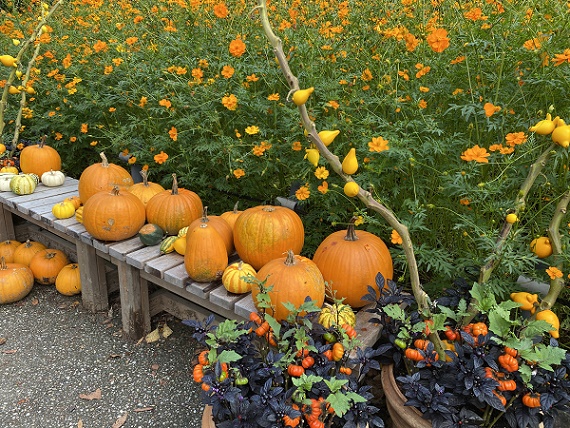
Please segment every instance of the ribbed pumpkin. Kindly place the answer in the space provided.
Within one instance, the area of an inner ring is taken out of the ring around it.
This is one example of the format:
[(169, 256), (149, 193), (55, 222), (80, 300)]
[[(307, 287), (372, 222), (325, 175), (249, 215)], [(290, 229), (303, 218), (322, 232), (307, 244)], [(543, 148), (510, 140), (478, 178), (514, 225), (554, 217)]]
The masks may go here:
[(146, 210), (147, 221), (158, 225), (169, 235), (176, 235), (181, 228), (187, 226), (193, 221), (201, 217), (203, 208), (202, 202), (199, 196), (195, 193), (186, 189), (179, 189), (177, 181), (176, 174), (172, 174), (173, 180), (172, 189), (161, 192), (152, 197), (147, 203)]
[[(267, 312), (279, 321), (286, 319), (290, 312), (283, 303), (291, 303), (297, 308), (303, 304), (307, 295), (319, 307), (323, 306), (325, 295), (325, 282), (323, 276), (315, 263), (309, 259), (299, 255), (294, 255), (293, 251), (289, 250), (286, 256), (271, 260), (258, 271), (256, 278), (260, 281), (266, 281), (265, 287), (273, 287), (268, 293), (274, 311)], [(252, 291), (252, 299), (257, 307), (257, 296), (260, 291), (258, 284), (253, 284)]]
[(42, 250), (46, 249), (46, 247), (43, 243), (36, 241), (32, 241), (28, 239), (27, 241), (19, 245), (15, 250), (13, 256), (13, 262), (18, 264), (22, 264), (26, 266), (29, 266), (31, 260), (36, 253)]
[(37, 181), (33, 175), (29, 174), (20, 174), (13, 177), (10, 182), (10, 188), (12, 192), (18, 195), (25, 195), (32, 194), (35, 190), (37, 186)]
[(23, 173), (33, 173), (40, 177), (46, 172), (51, 171), (49, 170), (57, 171), (61, 170), (61, 158), (57, 150), (45, 144), (45, 135), (38, 144), (24, 147), (20, 153), (20, 168)]
[(84, 208), (82, 204), (80, 207), (76, 209), (75, 214), (75, 218), (77, 222), (82, 224), (83, 222), (83, 210)]
[(159, 244), (162, 240), (164, 236), (164, 231), (158, 226), (154, 224), (148, 223), (143, 225), (139, 231), (138, 235), (141, 241), (145, 245), (150, 246)]
[(112, 190), (98, 192), (89, 198), (83, 207), (83, 224), (87, 232), (97, 239), (104, 241), (118, 241), (134, 237), (145, 223), (145, 208), (141, 201), (137, 197), (126, 190), (121, 190), (116, 185)]
[(220, 217), (221, 217), (229, 223), (233, 230), (236, 221), (243, 211), (239, 210), (238, 209), (239, 201), (237, 201), (234, 206), (232, 211), (227, 211), (221, 214)]
[(20, 300), (27, 296), (33, 287), (34, 281), (34, 277), (32, 271), (25, 265), (14, 263), (7, 263), (3, 257), (0, 257), (0, 304), (12, 303)]
[(82, 205), (81, 198), (80, 200), (79, 196), (71, 196), (64, 199), (65, 202), (72, 202), (76, 210)]
[(60, 293), (67, 296), (72, 296), (81, 293), (81, 281), (79, 265), (76, 263), (71, 263), (64, 266), (60, 271), (57, 276), (55, 283), (56, 290)]
[(270, 261), (276, 258), (283, 257), (286, 251), (291, 250), (296, 254), (300, 253), (304, 244), (304, 228), (301, 219), (293, 210), (280, 206), (263, 205), (245, 209), (237, 219), (234, 226), (234, 243), (236, 251), (242, 260), (251, 265), (257, 270)]
[(0, 257), (3, 257), (7, 263), (14, 263), (14, 254), (16, 250), (21, 244), (21, 242), (14, 240), (6, 240), (0, 243)]
[[(354, 225), (354, 219), (352, 219), (346, 231), (336, 231), (323, 240), (315, 252), (313, 259), (321, 271), (325, 279), (336, 293), (336, 298), (345, 298), (344, 302), (354, 308), (359, 308), (369, 303), (361, 298), (368, 293), (368, 286), (376, 287), (375, 277), (380, 272), (387, 279), (393, 279), (393, 263), (389, 250), (382, 240), (374, 234), (364, 231), (356, 231)], [(379, 289), (376, 293), (379, 297)]]
[(158, 193), (165, 191), (164, 187), (157, 183), (151, 182), (148, 181), (148, 172), (145, 170), (141, 170), (140, 174), (143, 180), (142, 182), (136, 183), (128, 189), (132, 193), (139, 198), (145, 207), (147, 203), (152, 197)]
[(84, 169), (79, 179), (78, 188), (79, 192), (79, 196), (83, 204), (92, 196), (98, 192), (104, 190), (111, 190), (115, 185), (124, 190), (130, 187), (134, 184), (133, 180), (129, 172), (124, 168), (116, 164), (108, 162), (106, 155), (102, 151), (100, 155), (102, 162), (91, 165)]
[(50, 285), (54, 284), (59, 273), (63, 267), (69, 263), (67, 256), (60, 250), (47, 248), (38, 252), (32, 257), (29, 267), (31, 270), (36, 281), (37, 282), (44, 285)]
[(243, 278), (250, 276), (255, 277), (257, 273), (252, 266), (240, 260), (239, 262), (232, 263), (226, 267), (222, 276), (222, 283), (226, 290), (232, 293), (239, 294), (248, 293), (252, 288), (252, 282), (247, 281)]
[(207, 207), (204, 207), (202, 215), (199, 219), (194, 220), (188, 227), (188, 231), (198, 226), (203, 223), (207, 223), (216, 229), (224, 241), (227, 250), (228, 256), (234, 252), (233, 236), (233, 232), (231, 227), (227, 221), (220, 216), (210, 215), (207, 214)]
[(201, 223), (199, 226), (189, 230), (186, 236), (186, 250), (184, 256), (184, 264), (189, 277), (195, 281), (200, 282), (210, 282), (221, 278), (222, 274), (228, 264), (228, 257), (225, 243), (215, 228), (207, 223)]

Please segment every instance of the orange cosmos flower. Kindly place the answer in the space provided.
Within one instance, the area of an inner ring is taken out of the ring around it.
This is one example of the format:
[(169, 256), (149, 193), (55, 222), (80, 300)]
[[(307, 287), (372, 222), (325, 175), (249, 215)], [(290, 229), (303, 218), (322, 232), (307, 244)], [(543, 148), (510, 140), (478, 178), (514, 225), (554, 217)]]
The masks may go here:
[(92, 141), (90, 144), (90, 146), (94, 146), (93, 147), (97, 145), (98, 143), (98, 141)]
[(525, 133), (523, 132), (517, 132), (515, 133), (510, 133), (505, 136), (506, 142), (508, 146), (513, 147), (524, 143), (527, 141), (527, 137)]
[(250, 126), (246, 127), (245, 132), (249, 135), (254, 135), (258, 133), (259, 133), (259, 127), (255, 126), (251, 125), (253, 126)]
[(88, 124), (83, 123), (81, 126), (80, 131), (82, 133), (87, 133), (88, 131)]
[(316, 169), (314, 173), (314, 174), (317, 179), (325, 180), (327, 179), (329, 175), (329, 171), (323, 166), (321, 166), (317, 168)]
[(232, 77), (235, 71), (233, 67), (229, 65), (224, 65), (226, 66), (223, 66), (221, 74), (224, 78), (228, 79)]
[(374, 137), (371, 139), (373, 140), (368, 143), (370, 153), (371, 152), (380, 152), (384, 151), (389, 150), (388, 140), (387, 140), (382, 137)]
[(560, 278), (564, 275), (563, 274), (557, 267), (550, 266), (550, 267), (546, 269), (546, 272), (552, 280), (557, 279), (555, 278)]
[(252, 152), (255, 156), (259, 156), (258, 157), (263, 155), (265, 151), (265, 147), (264, 147), (260, 145), (257, 145), (253, 147)]
[(172, 126), (168, 133), (169, 133), (170, 138), (174, 141), (177, 141), (177, 129), (173, 126)]
[(154, 160), (157, 164), (161, 165), (162, 164), (167, 160), (169, 156), (165, 152), (161, 151), (160, 153), (154, 156)]
[(235, 57), (240, 57), (244, 54), (246, 50), (246, 46), (244, 42), (239, 38), (237, 38), (230, 42), (229, 49), (230, 54)]
[(317, 188), (320, 193), (325, 194), (328, 192), (328, 185), (327, 181), (323, 181), (321, 185)]
[(487, 16), (483, 15), (481, 8), (477, 7), (476, 7), (464, 13), (465, 18), (472, 21), (483, 20), (487, 20), (488, 18)]
[(62, 60), (62, 64), (64, 67), (66, 69), (71, 66), (72, 62), (72, 59), (70, 54), (66, 54), (68, 55)]
[(277, 93), (272, 93), (274, 94), (271, 94), (266, 98), (270, 101), (279, 101), (280, 97), (281, 96)]
[(427, 102), (425, 100), (421, 99), (418, 103), (418, 107), (422, 109), (428, 108), (427, 107)]
[(485, 112), (486, 117), (490, 117), (495, 113), (500, 111), (501, 109), (501, 107), (500, 106), (496, 106), (491, 103), (487, 102), (488, 103), (485, 103), (483, 107)]
[(391, 242), (396, 245), (400, 245), (404, 242), (398, 232), (394, 229), (391, 233)]
[(169, 109), (172, 105), (170, 101), (166, 99), (162, 99), (159, 101), (159, 105), (162, 106), (166, 107), (165, 108)]
[(293, 151), (300, 151), (302, 150), (302, 146), (300, 142), (301, 141), (296, 141), (294, 142), (293, 142), (291, 147)]
[(470, 204), (470, 200), (467, 198), (464, 198), (460, 199), (459, 203), (464, 206), (469, 206)]
[(144, 108), (148, 101), (148, 98), (146, 96), (142, 96), (139, 102), (139, 107)]
[(233, 111), (237, 109), (238, 101), (237, 97), (233, 94), (228, 95), (230, 96), (224, 96), (222, 99), (222, 104), (229, 110)]
[(247, 81), (250, 82), (255, 82), (259, 80), (255, 73), (254, 74), (248, 75), (246, 78)]
[(239, 168), (233, 171), (233, 175), (238, 179), (239, 179), (244, 176), (245, 176), (245, 171), (243, 169)]
[(566, 62), (570, 63), (570, 49), (565, 49), (563, 53), (561, 54), (555, 54), (555, 58), (553, 59), (554, 65), (555, 66), (559, 66)]
[(215, 16), (221, 19), (222, 19), (226, 18), (229, 14), (228, 8), (224, 2), (222, 2), (214, 6), (214, 12)]
[(466, 151), (461, 154), (461, 159), (468, 162), (473, 161), (480, 163), (488, 163), (488, 159), (487, 159), (490, 155), (485, 148), (482, 148), (478, 145), (476, 145), (471, 148), (467, 149)]
[(110, 66), (105, 66), (104, 70), (104, 74), (106, 75), (111, 74), (113, 70), (113, 66), (109, 65)]
[(97, 40), (97, 41), (93, 46), (94, 51), (98, 53), (103, 51), (107, 51), (108, 50), (108, 46), (107, 43), (100, 40)]
[(296, 198), (301, 201), (308, 199), (310, 195), (310, 191), (306, 183), (306, 185), (300, 187), (295, 193)]
[(449, 39), (446, 34), (448, 34), (446, 30), (442, 28), (438, 28), (431, 32), (427, 37), (427, 41), (431, 49), (435, 52), (440, 53), (449, 47)]
[(128, 164), (132, 164), (131, 165), (136, 163), (137, 158), (134, 156), (130, 156), (128, 160)]

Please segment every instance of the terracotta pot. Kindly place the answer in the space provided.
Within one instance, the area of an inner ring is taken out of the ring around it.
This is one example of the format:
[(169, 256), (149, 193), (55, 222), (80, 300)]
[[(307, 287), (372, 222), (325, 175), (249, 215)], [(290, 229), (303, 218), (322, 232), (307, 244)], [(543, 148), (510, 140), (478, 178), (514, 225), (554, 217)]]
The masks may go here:
[(212, 415), (212, 408), (210, 405), (206, 405), (204, 409), (202, 419), (202, 428), (215, 428), (216, 426), (213, 420)]
[(385, 396), (386, 403), (394, 428), (431, 428), (432, 425), (430, 421), (422, 417), (422, 413), (414, 407), (404, 405), (407, 400), (398, 387), (393, 371), (393, 365), (384, 365), (382, 368), (381, 378), (382, 386)]

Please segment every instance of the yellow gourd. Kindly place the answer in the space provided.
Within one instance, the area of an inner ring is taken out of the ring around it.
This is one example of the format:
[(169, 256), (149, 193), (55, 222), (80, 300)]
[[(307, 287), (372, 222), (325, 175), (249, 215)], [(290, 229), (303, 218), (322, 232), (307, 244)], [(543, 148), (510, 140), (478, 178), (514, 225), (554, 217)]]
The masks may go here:
[(345, 183), (344, 189), (344, 193), (349, 197), (354, 197), (358, 194), (359, 190), (359, 186), (356, 182), (352, 181)]
[(557, 316), (553, 311), (549, 310), (544, 310), (536, 313), (536, 319), (545, 321), (551, 324), (553, 328), (549, 333), (555, 339), (559, 338), (559, 330), (560, 324), (559, 320)]
[(325, 146), (329, 146), (340, 132), (339, 130), (332, 130), (334, 131), (328, 130), (323, 130), (318, 133), (318, 135), (321, 140)]
[(553, 132), (560, 117), (556, 117), (553, 121), (550, 113), (547, 112), (546, 119), (540, 121), (535, 125), (530, 127), (528, 131), (541, 135), (547, 135)]
[(355, 148), (351, 148), (348, 153), (344, 159), (342, 163), (342, 169), (345, 174), (351, 175), (355, 173), (358, 169), (358, 162), (356, 156), (356, 152)]
[(528, 311), (535, 312), (535, 304), (539, 305), (538, 304), (538, 294), (532, 294), (528, 292), (514, 292), (510, 294), (511, 300), (515, 302), (521, 304), (520, 309)]
[(319, 151), (316, 149), (312, 148), (310, 149), (306, 149), (306, 154), (304, 158), (308, 160), (312, 165), (316, 167), (317, 166), (319, 161), (320, 155)]
[(54, 216), (58, 219), (66, 219), (70, 218), (74, 216), (76, 211), (75, 207), (73, 203), (69, 201), (63, 201), (56, 204), (52, 207), (52, 212)]
[(5, 66), (8, 67), (13, 67), (17, 66), (17, 62), (16, 58), (15, 58), (10, 55), (1, 55), (0, 58), (0, 63)]
[(309, 97), (313, 92), (315, 87), (311, 87), (306, 89), (301, 89), (294, 92), (292, 97), (292, 101), (298, 106), (305, 104)]

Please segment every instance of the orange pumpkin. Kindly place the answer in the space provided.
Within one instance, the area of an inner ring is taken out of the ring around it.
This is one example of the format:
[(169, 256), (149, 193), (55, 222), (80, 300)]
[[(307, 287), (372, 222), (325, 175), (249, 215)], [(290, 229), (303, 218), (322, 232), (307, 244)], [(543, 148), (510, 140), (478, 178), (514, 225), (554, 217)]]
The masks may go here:
[(165, 191), (164, 187), (157, 183), (152, 182), (148, 181), (148, 172), (145, 170), (141, 170), (140, 174), (143, 180), (142, 182), (136, 183), (128, 189), (132, 193), (139, 198), (146, 208), (147, 203), (152, 197), (158, 193)]
[(79, 265), (76, 263), (71, 263), (64, 266), (60, 271), (57, 276), (55, 283), (56, 290), (60, 293), (67, 296), (72, 296), (81, 293), (81, 281)]
[(234, 226), (234, 243), (237, 253), (243, 261), (251, 265), (257, 270), (270, 261), (276, 258), (283, 257), (286, 251), (291, 250), (296, 254), (300, 253), (304, 244), (304, 228), (300, 217), (291, 209), (280, 206), (263, 205), (245, 209), (237, 219)]
[(228, 255), (232, 254), (234, 250), (233, 238), (233, 234), (232, 229), (228, 222), (220, 216), (207, 215), (207, 207), (204, 207), (202, 217), (193, 221), (188, 227), (188, 231), (198, 226), (203, 223), (207, 223), (216, 229), (224, 241), (227, 251)]
[(134, 237), (145, 223), (145, 208), (142, 202), (136, 196), (125, 190), (120, 190), (117, 185), (110, 191), (102, 191), (97, 193), (89, 198), (83, 207), (83, 224), (87, 232), (95, 238), (104, 241), (118, 241)]
[[(323, 306), (325, 295), (325, 281), (316, 264), (309, 259), (299, 255), (294, 255), (293, 251), (289, 250), (286, 256), (271, 260), (258, 271), (256, 278), (261, 282), (266, 281), (264, 287), (273, 287), (268, 293), (273, 309), (267, 312), (279, 321), (285, 320), (290, 312), (283, 304), (290, 303), (298, 308), (303, 304), (307, 295), (319, 307)], [(257, 308), (257, 296), (260, 291), (259, 283), (252, 286), (252, 297)]]
[(225, 242), (213, 226), (208, 223), (202, 223), (186, 233), (186, 247), (184, 257), (184, 262), (185, 268), (190, 278), (198, 282), (210, 282), (221, 278), (222, 274), (228, 264), (228, 257)]
[(6, 240), (0, 243), (0, 257), (4, 257), (6, 263), (14, 263), (14, 255), (15, 251), (21, 243), (15, 240)]
[(203, 209), (202, 201), (198, 195), (190, 190), (178, 188), (176, 174), (172, 174), (173, 178), (172, 189), (161, 192), (152, 197), (147, 203), (146, 210), (146, 215), (148, 223), (156, 224), (164, 230), (167, 235), (177, 235), (180, 229), (188, 225), (193, 221), (201, 217)]
[(90, 165), (84, 169), (79, 179), (78, 187), (80, 200), (84, 204), (92, 196), (98, 192), (104, 190), (111, 190), (115, 185), (124, 190), (129, 188), (134, 184), (133, 180), (129, 172), (124, 168), (108, 161), (104, 153), (101, 151), (100, 156), (103, 162)]
[(32, 289), (34, 282), (34, 277), (32, 271), (25, 265), (14, 263), (7, 263), (3, 257), (0, 257), (0, 304), (12, 303), (20, 300), (27, 296)]
[(33, 173), (40, 177), (46, 172), (51, 171), (49, 170), (57, 171), (61, 170), (61, 158), (57, 150), (45, 144), (45, 135), (38, 144), (24, 147), (20, 154), (20, 168), (23, 173)]
[(13, 257), (13, 262), (27, 266), (29, 266), (31, 260), (36, 253), (42, 250), (46, 249), (46, 246), (40, 242), (36, 241), (31, 241), (28, 239), (27, 241), (19, 245), (15, 250)]
[(67, 256), (60, 250), (47, 248), (38, 252), (31, 259), (29, 268), (30, 268), (36, 281), (37, 282), (44, 285), (50, 285), (54, 284), (59, 273), (63, 267), (69, 263)]
[(229, 223), (232, 228), (232, 232), (236, 221), (243, 211), (239, 210), (238, 211), (238, 207), (239, 201), (237, 201), (234, 206), (232, 211), (227, 211), (221, 214), (220, 216)]
[(369, 232), (354, 230), (354, 218), (349, 225), (347, 231), (336, 231), (323, 240), (315, 252), (313, 259), (321, 271), (325, 279), (336, 293), (336, 298), (345, 298), (344, 302), (354, 308), (363, 307), (367, 302), (361, 298), (368, 293), (368, 286), (376, 287), (377, 297), (380, 293), (376, 286), (375, 278), (379, 271), (386, 280), (393, 278), (393, 262), (388, 248), (380, 238)]
[(71, 202), (74, 206), (76, 211), (82, 204), (81, 200), (79, 196), (72, 196), (64, 199), (64, 202)]

